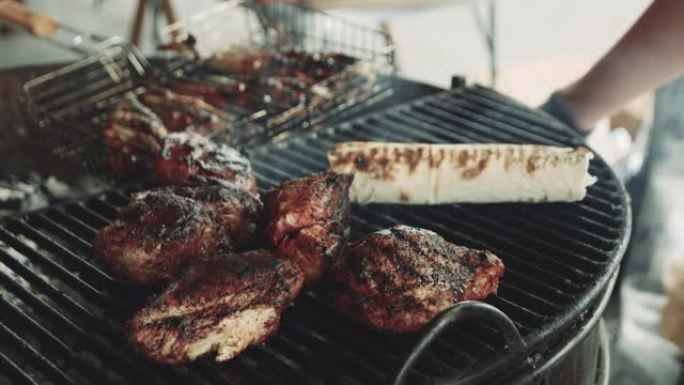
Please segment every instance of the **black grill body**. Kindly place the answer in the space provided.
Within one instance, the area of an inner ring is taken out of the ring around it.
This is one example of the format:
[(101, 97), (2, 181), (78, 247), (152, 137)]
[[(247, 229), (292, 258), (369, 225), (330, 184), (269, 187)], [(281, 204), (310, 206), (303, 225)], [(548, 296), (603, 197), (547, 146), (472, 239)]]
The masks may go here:
[[(145, 186), (114, 190), (83, 201), (73, 202), (0, 223), (0, 368), (13, 382), (31, 384), (378, 384), (392, 383), (408, 354), (422, 338), (422, 334), (394, 335), (376, 332), (337, 315), (316, 289), (305, 292), (284, 316), (280, 334), (223, 365), (205, 362), (174, 368), (155, 366), (130, 351), (120, 337), (122, 324), (145, 300), (145, 293), (120, 283), (99, 266), (92, 254), (92, 242), (98, 230), (111, 221), (118, 207), (127, 202), (129, 193)], [(590, 172), (600, 178), (582, 202), (572, 203), (411, 206), (374, 205), (353, 207), (351, 225), (355, 236), (399, 223), (429, 228), (455, 243), (470, 247), (491, 249), (505, 262), (506, 270), (498, 294), (485, 301), (505, 314), (522, 336), (523, 344), (507, 339), (494, 318), (477, 313), (446, 328), (408, 370), (408, 383), (479, 383), (484, 384), (544, 382), (544, 372), (568, 353), (563, 349), (581, 340), (599, 318), (630, 232), (630, 212), (623, 186), (599, 157), (591, 162)], [(328, 168), (324, 152), (339, 141), (362, 140), (403, 142), (466, 143), (500, 142), (578, 145), (576, 137), (556, 121), (483, 87), (470, 86), (434, 95), (345, 123), (253, 148), (250, 152), (261, 189), (268, 189), (283, 181)]]

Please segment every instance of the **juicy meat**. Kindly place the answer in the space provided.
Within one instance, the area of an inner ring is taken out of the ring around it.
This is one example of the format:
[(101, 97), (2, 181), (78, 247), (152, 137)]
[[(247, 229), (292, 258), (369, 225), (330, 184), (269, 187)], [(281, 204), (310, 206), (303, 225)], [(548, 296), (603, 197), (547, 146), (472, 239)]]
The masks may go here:
[(165, 88), (155, 86), (148, 89), (139, 97), (141, 102), (151, 109), (161, 120), (169, 132), (175, 132), (188, 130), (202, 134), (208, 134), (218, 129), (227, 127), (229, 123), (236, 119), (225, 112), (219, 110), (198, 96), (178, 93)]
[(252, 173), (249, 160), (237, 150), (224, 144), (218, 144), (206, 137), (196, 134), (184, 132), (170, 134), (165, 138), (162, 151), (155, 162), (155, 174), (160, 182), (171, 185), (196, 184), (211, 184), (215, 183), (228, 184), (253, 194), (257, 194), (256, 179)]
[(338, 174), (329, 171), (289, 181), (268, 192), (265, 198), (265, 230), (267, 241), (274, 246), (278, 257), (296, 262), (304, 272), (307, 282), (318, 280), (326, 272), (337, 255), (349, 232), (348, 225), (349, 203), (348, 192), (353, 179), (352, 174)]
[(217, 72), (245, 77), (253, 76), (261, 74), (264, 69), (269, 65), (274, 54), (273, 52), (265, 50), (246, 50), (242, 52), (235, 52), (222, 55), (216, 55), (206, 61), (206, 65)]
[(136, 96), (131, 94), (116, 105), (109, 114), (108, 120), (102, 134), (107, 153), (105, 158), (105, 162), (114, 175), (120, 179), (124, 179), (141, 176), (149, 173), (156, 155), (161, 151), (163, 138), (167, 135), (167, 130), (163, 123), (155, 113), (143, 104)]
[(251, 50), (239, 53), (233, 53), (215, 57), (208, 61), (207, 65), (217, 71), (228, 74), (240, 76), (244, 78), (254, 77), (277, 76), (293, 78), (312, 84), (328, 78), (338, 73), (348, 66), (356, 63), (357, 59), (343, 54), (329, 53), (312, 53), (290, 50), (280, 52)]
[(228, 186), (203, 186), (199, 187), (173, 187), (141, 192), (134, 195), (131, 202), (120, 210), (117, 220), (99, 232), (94, 244), (96, 253), (107, 267), (119, 276), (137, 284), (143, 285), (164, 282), (174, 278), (181, 269), (205, 255), (213, 253), (220, 248), (230, 249), (242, 249), (252, 246), (260, 226), (262, 206), (260, 201), (250, 194)]
[[(319, 100), (321, 96), (331, 97), (331, 88), (340, 83), (340, 79), (331, 79), (349, 66), (357, 62), (357, 59), (342, 54), (328, 53), (312, 53), (287, 50), (280, 52), (264, 50), (246, 50), (242, 52), (220, 55), (208, 60), (206, 64), (216, 72), (224, 74), (223, 78), (229, 77), (238, 81), (238, 87), (229, 93), (231, 103), (254, 111), (263, 110), (276, 112), (303, 105), (306, 100), (314, 101)], [(330, 78), (330, 83), (313, 87), (315, 84)]]
[(228, 96), (239, 92), (239, 81), (229, 78), (225, 78), (230, 84), (222, 84), (218, 82), (205, 81), (201, 79), (185, 78), (175, 79), (167, 84), (169, 88), (175, 92), (186, 95), (191, 95), (200, 98), (215, 107), (225, 110), (232, 102)]
[(440, 313), (460, 301), (471, 300), (482, 300), (497, 290), (499, 279), (503, 274), (504, 266), (500, 259), (487, 250), (475, 250), (451, 244), (432, 231), (405, 226), (396, 226), (389, 229), (374, 232), (348, 247), (331, 272), (331, 291), (333, 304), (342, 313), (352, 318), (381, 330), (396, 332), (408, 332), (420, 329)]
[(229, 360), (248, 347), (259, 344), (278, 331), (281, 312), (290, 305), (301, 289), (304, 277), (294, 262), (274, 259), (270, 251), (258, 250), (239, 254), (221, 255), (187, 268), (180, 279), (170, 285), (152, 304), (138, 312), (127, 324), (126, 335), (133, 347), (154, 361), (166, 364), (176, 364), (193, 361), (202, 356), (214, 353), (216, 362)]

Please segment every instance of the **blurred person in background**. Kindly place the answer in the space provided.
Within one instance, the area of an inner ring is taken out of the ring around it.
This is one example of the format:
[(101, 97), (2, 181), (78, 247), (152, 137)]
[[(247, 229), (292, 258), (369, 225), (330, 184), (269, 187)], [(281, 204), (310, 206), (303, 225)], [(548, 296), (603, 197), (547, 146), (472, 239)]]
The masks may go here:
[[(600, 120), (609, 115), (636, 97), (657, 88), (654, 119), (649, 155), (651, 161), (646, 172), (643, 203), (635, 215), (634, 243), (621, 269), (625, 276), (622, 285), (620, 328), (614, 355), (618, 360), (613, 361), (611, 379), (614, 384), (665, 384), (684, 383), (682, 376), (677, 380), (666, 374), (681, 372), (681, 364), (675, 357), (684, 351), (684, 226), (684, 200), (682, 193), (684, 182), (684, 62), (684, 0), (654, 0), (632, 27), (589, 71), (572, 84), (553, 93), (541, 108), (584, 135), (590, 134)], [(676, 348), (662, 338), (673, 341)]]
[(684, 0), (655, 0), (621, 39), (583, 76), (572, 84), (552, 94), (542, 108), (555, 117), (584, 134), (588, 134), (599, 120), (637, 96), (663, 85), (684, 74)]

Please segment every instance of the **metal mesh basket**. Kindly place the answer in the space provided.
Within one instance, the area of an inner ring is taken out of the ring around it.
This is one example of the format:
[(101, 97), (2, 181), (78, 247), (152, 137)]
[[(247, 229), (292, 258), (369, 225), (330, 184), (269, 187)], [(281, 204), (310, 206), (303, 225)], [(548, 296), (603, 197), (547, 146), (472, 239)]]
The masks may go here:
[[(300, 4), (295, 4), (285, 1), (270, 1), (266, 4), (258, 4), (252, 1), (228, 1), (165, 28), (163, 35), (167, 45), (174, 43), (182, 45), (190, 40), (194, 45), (194, 51), (174, 52), (168, 55), (167, 60), (171, 72), (178, 75), (197, 74), (205, 70), (202, 64), (216, 57), (234, 55), (249, 51), (260, 50), (278, 52), (290, 51), (314, 55), (337, 54), (355, 58), (356, 62), (345, 66), (337, 73), (309, 87), (302, 103), (266, 116), (253, 124), (262, 125), (259, 137), (240, 135), (233, 140), (241, 144), (247, 144), (262, 140), (271, 140), (300, 128), (307, 128), (342, 110), (360, 100), (382, 93), (383, 87), (377, 83), (377, 74), (393, 70), (394, 60), (394, 48), (388, 35), (380, 30), (359, 25)], [(272, 75), (265, 71), (260, 74), (266, 77)]]
[[(352, 24), (338, 18), (298, 5), (274, 3), (267, 7), (245, 2), (225, 2), (169, 27), (163, 32), (168, 43), (185, 43), (191, 35), (197, 42), (195, 47), (199, 56), (176, 50), (165, 55), (153, 66), (132, 46), (124, 44), (114, 45), (82, 60), (27, 82), (24, 90), (28, 115), (35, 121), (35, 136), (44, 140), (52, 151), (60, 157), (75, 161), (97, 173), (105, 172), (102, 160), (105, 151), (101, 135), (111, 107), (131, 92), (141, 92), (143, 84), (183, 78), (192, 78), (204, 70), (204, 59), (244, 52), (244, 50), (281, 52), (287, 50), (315, 54), (334, 52), (356, 57), (354, 65), (346, 66), (332, 76), (309, 87), (302, 101), (293, 106), (265, 114), (260, 111), (244, 111), (240, 118), (221, 130), (215, 138), (243, 146), (248, 146), (307, 127), (380, 90), (375, 81), (377, 71), (392, 67), (392, 50), (382, 32)], [(203, 76), (203, 81), (217, 81), (210, 76)]]
[(205, 58), (247, 48), (270, 48), (278, 50), (294, 50), (313, 53), (339, 53), (354, 57), (372, 65), (373, 69), (382, 69), (394, 65), (394, 48), (387, 33), (375, 28), (366, 27), (306, 6), (285, 1), (270, 1), (266, 4), (258, 4), (252, 1), (240, 0), (238, 1), (227, 1), (164, 28), (163, 37), (166, 44), (173, 42), (180, 43), (187, 42), (189, 38), (195, 41), (195, 46), (200, 57)]
[(104, 148), (101, 139), (101, 131), (109, 108), (130, 92), (135, 92), (139, 87), (140, 81), (147, 75), (150, 66), (146, 59), (132, 46), (127, 44), (114, 44), (84, 59), (33, 79), (24, 84), (23, 95), (26, 112), (33, 121), (31, 136), (46, 145), (52, 153), (61, 158), (77, 163), (94, 172), (102, 172), (102, 156)]

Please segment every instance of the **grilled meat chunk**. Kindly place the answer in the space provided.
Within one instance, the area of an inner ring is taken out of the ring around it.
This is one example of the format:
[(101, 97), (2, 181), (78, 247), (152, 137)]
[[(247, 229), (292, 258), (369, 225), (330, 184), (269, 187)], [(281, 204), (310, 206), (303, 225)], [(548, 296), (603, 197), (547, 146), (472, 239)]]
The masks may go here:
[(206, 135), (218, 129), (225, 127), (236, 118), (225, 112), (219, 110), (199, 97), (194, 95), (181, 94), (158, 86), (154, 86), (149, 88), (139, 97), (141, 101), (155, 113), (161, 120), (169, 132), (190, 131)]
[(326, 272), (338, 253), (349, 232), (348, 226), (349, 202), (348, 193), (354, 175), (346, 174), (338, 174), (328, 171), (289, 181), (268, 192), (265, 198), (265, 231), (267, 239), (276, 249), (276, 255), (280, 258), (292, 260), (298, 264), (304, 273), (307, 282), (316, 281)]
[(169, 185), (198, 184), (211, 184), (215, 183), (232, 185), (252, 194), (257, 194), (256, 178), (252, 175), (250, 161), (238, 150), (223, 144), (217, 144), (210, 139), (200, 135), (186, 132), (170, 134), (165, 138), (163, 148), (155, 164), (155, 174), (161, 182)]
[(131, 94), (119, 102), (110, 112), (107, 123), (102, 133), (103, 141), (107, 149), (105, 162), (116, 178), (123, 179), (138, 177), (150, 173), (154, 159), (162, 148), (162, 140), (167, 134), (167, 130), (163, 123), (155, 113), (139, 101), (137, 97)]
[[(239, 92), (239, 80), (223, 77), (219, 79), (222, 81), (211, 81), (209, 80), (185, 77), (176, 79), (165, 84), (173, 91), (185, 95), (191, 95), (200, 98), (214, 107), (219, 108), (225, 111), (230, 106), (235, 102), (229, 97)], [(236, 120), (233, 116), (231, 120)]]
[(327, 53), (312, 53), (290, 50), (279, 52), (260, 50), (249, 50), (239, 53), (230, 53), (215, 57), (207, 61), (208, 66), (219, 72), (244, 78), (269, 76), (295, 78), (307, 83), (312, 84), (326, 79), (338, 73), (348, 66), (356, 63), (357, 59), (343, 54)]
[(300, 291), (303, 283), (303, 275), (294, 262), (274, 259), (270, 251), (259, 250), (239, 254), (221, 255), (189, 267), (178, 281), (173, 283), (149, 306), (139, 311), (127, 324), (126, 337), (136, 349), (154, 361), (166, 364), (176, 364), (193, 361), (198, 358), (216, 352), (215, 361), (227, 361), (250, 346), (258, 345), (278, 331), (281, 312), (291, 304)]
[(348, 247), (331, 271), (331, 291), (333, 304), (341, 313), (378, 329), (401, 333), (418, 330), (440, 313), (461, 300), (482, 300), (497, 290), (499, 279), (503, 274), (504, 266), (500, 259), (487, 250), (475, 250), (451, 244), (432, 231), (405, 226), (396, 226), (389, 229), (374, 232)]
[(121, 209), (116, 221), (99, 232), (94, 244), (96, 253), (107, 267), (119, 276), (140, 285), (164, 282), (176, 277), (181, 269), (205, 255), (213, 253), (220, 248), (231, 249), (243, 249), (251, 246), (260, 227), (262, 206), (260, 201), (250, 194), (230, 186), (203, 186), (199, 187), (171, 187), (137, 193), (129, 204)]

